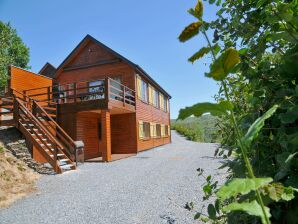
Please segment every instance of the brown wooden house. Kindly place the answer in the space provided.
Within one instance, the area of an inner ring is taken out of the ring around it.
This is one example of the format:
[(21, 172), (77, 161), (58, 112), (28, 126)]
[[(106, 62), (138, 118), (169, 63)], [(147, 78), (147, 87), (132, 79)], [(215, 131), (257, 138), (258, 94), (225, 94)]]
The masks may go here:
[[(11, 65), (10, 70), (10, 78), (8, 91), (6, 97), (2, 97), (2, 108), (9, 110), (1, 115), (13, 114), (13, 120), (2, 120), (0, 124), (5, 125), (15, 125), (23, 132), (27, 139), (33, 146), (33, 156), (36, 160), (46, 162), (54, 158), (50, 163), (60, 172), (64, 163), (67, 167), (75, 168), (74, 161), (78, 159), (77, 150), (77, 141), (82, 141), (84, 145), (84, 160), (100, 159), (104, 161), (111, 161), (125, 155), (129, 155), (171, 142), (170, 129), (170, 95), (140, 67), (92, 37), (88, 34), (56, 69), (47, 63), (38, 75)], [(54, 72), (54, 76), (46, 75), (46, 71)]]

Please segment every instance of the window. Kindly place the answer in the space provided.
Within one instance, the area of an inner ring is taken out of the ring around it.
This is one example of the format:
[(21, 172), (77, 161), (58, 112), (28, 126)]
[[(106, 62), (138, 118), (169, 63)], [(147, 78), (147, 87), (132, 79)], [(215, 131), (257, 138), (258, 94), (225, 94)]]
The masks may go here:
[(139, 121), (139, 138), (142, 139), (149, 139), (150, 137), (150, 123), (148, 122)]
[(160, 124), (156, 124), (156, 137), (161, 137), (161, 125)]
[(148, 101), (148, 83), (147, 83), (143, 80), (141, 79), (139, 75), (137, 75), (137, 94), (138, 98), (147, 103)]
[(168, 125), (165, 125), (165, 136), (168, 136)]
[(164, 96), (164, 111), (167, 112), (168, 110), (167, 106), (169, 106), (167, 104), (168, 100), (166, 96)]
[(165, 137), (165, 125), (162, 124), (161, 127), (161, 136), (164, 137)]
[(154, 91), (153, 85), (152, 87), (149, 83), (148, 85), (148, 94), (149, 92), (148, 96), (149, 100), (149, 104), (153, 105), (153, 89)]
[(153, 89), (153, 105), (157, 108), (159, 108), (159, 92), (155, 89)]
[(147, 91), (148, 87), (148, 84), (143, 80), (142, 79), (141, 90), (141, 98), (144, 102), (148, 102), (148, 91), (147, 93), (148, 89)]
[(164, 110), (164, 98), (163, 94), (159, 93), (159, 108), (162, 110)]

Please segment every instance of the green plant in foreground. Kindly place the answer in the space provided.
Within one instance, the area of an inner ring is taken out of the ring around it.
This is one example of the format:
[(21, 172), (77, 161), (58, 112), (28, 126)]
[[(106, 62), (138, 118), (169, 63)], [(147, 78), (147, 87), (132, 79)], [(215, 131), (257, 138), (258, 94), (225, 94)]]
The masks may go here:
[[(257, 178), (250, 160), (249, 154), (252, 150), (253, 144), (264, 126), (267, 119), (274, 115), (280, 106), (274, 105), (270, 108), (263, 115), (256, 119), (244, 134), (235, 115), (234, 109), (240, 105), (233, 104), (232, 96), (230, 88), (231, 74), (239, 72), (240, 56), (244, 51), (239, 52), (232, 47), (226, 47), (226, 49), (222, 50), (221, 55), (217, 56), (221, 50), (218, 44), (212, 45), (207, 35), (207, 31), (209, 24), (202, 20), (203, 10), (203, 3), (199, 0), (195, 8), (187, 11), (198, 20), (186, 27), (179, 37), (180, 42), (184, 42), (195, 36), (201, 31), (209, 45), (203, 48), (189, 58), (190, 63), (202, 58), (205, 54), (211, 53), (213, 62), (210, 66), (210, 72), (205, 75), (220, 83), (223, 95), (222, 99), (217, 103), (200, 103), (180, 110), (178, 119), (184, 119), (192, 115), (196, 116), (200, 116), (206, 113), (210, 113), (214, 116), (225, 116), (229, 121), (234, 133), (235, 142), (235, 147), (240, 150), (241, 159), (245, 165), (246, 171), (243, 176), (247, 178), (236, 178), (231, 180), (219, 189), (216, 194), (218, 200), (216, 200), (217, 205), (209, 205), (208, 208), (209, 219), (218, 222), (225, 219), (230, 213), (237, 212), (243, 212), (251, 216), (256, 216), (260, 218), (263, 223), (270, 223), (271, 212), (265, 201), (266, 197), (276, 201), (288, 201), (293, 200), (296, 189), (290, 186), (286, 187), (281, 183), (277, 182), (273, 182), (273, 178), (267, 177)], [(292, 32), (291, 40), (296, 38)], [(264, 1), (259, 1), (259, 4), (264, 4)], [(283, 49), (278, 49), (278, 45), (275, 45), (278, 51)], [(220, 217), (215, 217), (217, 213)]]

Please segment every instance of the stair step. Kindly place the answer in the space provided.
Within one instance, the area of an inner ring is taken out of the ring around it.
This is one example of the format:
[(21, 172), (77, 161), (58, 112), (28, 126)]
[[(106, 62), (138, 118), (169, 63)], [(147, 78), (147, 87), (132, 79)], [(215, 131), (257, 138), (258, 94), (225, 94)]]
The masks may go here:
[(25, 124), (27, 123), (23, 124), (23, 126), (29, 126), (33, 127), (35, 125), (31, 123), (29, 124)]
[[(66, 156), (63, 154), (59, 154), (58, 152), (57, 157)], [(54, 156), (55, 155), (51, 155), (49, 156), (53, 158)]]
[[(49, 146), (53, 145), (50, 143), (45, 144), (48, 146)], [(40, 143), (40, 146), (44, 146), (46, 145), (42, 143), (41, 145)]]
[(68, 159), (61, 159), (58, 161), (63, 162), (71, 161)]
[(13, 100), (12, 98), (1, 98), (0, 101), (7, 102), (11, 102), (12, 104)]
[[(31, 134), (31, 136), (36, 136), (36, 134)], [(44, 134), (38, 134), (38, 136), (42, 136)], [(30, 128), (30, 130), (31, 130), (31, 129)]]
[(67, 164), (63, 165), (60, 165), (60, 168), (64, 170), (68, 170), (73, 168), (76, 167), (72, 164)]
[(38, 131), (38, 129), (35, 128), (31, 129), (25, 129), (30, 132), (30, 131), (35, 130), (33, 131)]
[[(34, 139), (37, 141), (42, 141), (40, 139), (36, 138)], [(41, 139), (44, 141), (47, 141), (47, 139), (45, 138)]]
[(13, 104), (9, 103), (2, 103), (1, 105), (0, 103), (0, 107), (6, 109), (12, 109), (13, 108)]
[(56, 107), (42, 107), (46, 110), (55, 111), (57, 110)]

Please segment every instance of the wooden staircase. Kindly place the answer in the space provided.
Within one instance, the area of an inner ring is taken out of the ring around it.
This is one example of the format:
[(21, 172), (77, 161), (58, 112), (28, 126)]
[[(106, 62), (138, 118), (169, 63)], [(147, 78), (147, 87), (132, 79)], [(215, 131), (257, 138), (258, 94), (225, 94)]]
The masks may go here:
[(6, 110), (0, 112), (0, 115), (9, 116), (9, 119), (4, 120), (0, 120), (0, 126), (16, 126), (26, 138), (39, 152), (53, 168), (57, 174), (66, 171), (76, 169), (76, 155), (77, 151), (76, 142), (74, 142), (56, 122), (56, 105), (48, 103), (48, 104), (41, 106), (40, 104), (28, 97), (16, 95), (13, 94), (11, 97), (6, 97), (0, 98), (0, 108), (4, 108)]
[(1, 98), (0, 99), (0, 118), (1, 116), (0, 122), (0, 126), (11, 126), (15, 125), (15, 123), (13, 117), (13, 97), (3, 97)]

